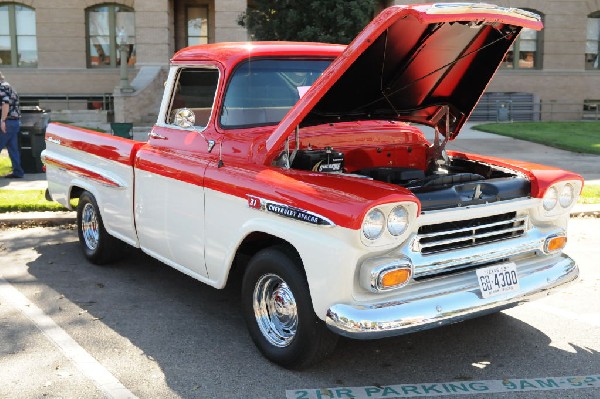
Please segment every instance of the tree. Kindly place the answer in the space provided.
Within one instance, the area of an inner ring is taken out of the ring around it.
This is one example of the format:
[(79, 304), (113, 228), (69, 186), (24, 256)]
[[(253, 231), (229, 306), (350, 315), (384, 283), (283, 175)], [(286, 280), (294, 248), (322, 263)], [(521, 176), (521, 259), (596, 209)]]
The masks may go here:
[(381, 0), (307, 0), (303, 1), (293, 0), (253, 0), (247, 10), (238, 17), (238, 24), (248, 29), (254, 40), (299, 41), (310, 41), (348, 44), (373, 17), (382, 4)]

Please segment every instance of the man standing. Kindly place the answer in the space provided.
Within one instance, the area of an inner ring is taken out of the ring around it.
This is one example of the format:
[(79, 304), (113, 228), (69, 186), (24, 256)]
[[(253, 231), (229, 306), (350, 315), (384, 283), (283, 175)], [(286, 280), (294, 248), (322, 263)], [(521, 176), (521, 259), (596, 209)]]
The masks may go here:
[(12, 165), (13, 172), (3, 177), (8, 178), (22, 178), (24, 174), (20, 161), (20, 151), (18, 141), (18, 136), (20, 129), (20, 117), (19, 98), (17, 93), (4, 78), (0, 71), (0, 100), (2, 105), (1, 112), (0, 135), (0, 151), (7, 148)]

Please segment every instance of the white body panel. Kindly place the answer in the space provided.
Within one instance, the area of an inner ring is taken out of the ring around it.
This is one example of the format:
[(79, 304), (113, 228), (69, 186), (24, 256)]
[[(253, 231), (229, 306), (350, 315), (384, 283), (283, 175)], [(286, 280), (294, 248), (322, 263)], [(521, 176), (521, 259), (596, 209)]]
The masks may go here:
[(320, 318), (324, 318), (326, 309), (337, 301), (351, 301), (355, 278), (357, 261), (371, 252), (361, 244), (358, 231), (336, 226), (319, 226), (282, 217), (249, 207), (248, 200), (212, 190), (206, 190), (206, 262), (209, 275), (213, 286), (220, 288), (225, 286), (232, 261), (241, 242), (252, 232), (263, 232), (285, 240), (297, 250), (301, 258), (307, 277), (315, 311)]
[(101, 176), (114, 182), (116, 186), (103, 184), (98, 181), (77, 172), (77, 169), (67, 170), (50, 162), (46, 163), (46, 169), (49, 191), (53, 199), (71, 210), (69, 202), (72, 187), (80, 187), (90, 192), (97, 200), (106, 230), (112, 235), (134, 246), (138, 246), (136, 231), (133, 215), (133, 196), (134, 176), (133, 167), (93, 155), (86, 152), (47, 142), (47, 147), (43, 155)]
[(140, 246), (147, 253), (180, 270), (185, 269), (200, 276), (208, 277), (204, 262), (204, 189), (199, 186), (179, 181), (136, 169), (136, 177), (135, 196), (136, 200), (135, 215), (139, 238)]

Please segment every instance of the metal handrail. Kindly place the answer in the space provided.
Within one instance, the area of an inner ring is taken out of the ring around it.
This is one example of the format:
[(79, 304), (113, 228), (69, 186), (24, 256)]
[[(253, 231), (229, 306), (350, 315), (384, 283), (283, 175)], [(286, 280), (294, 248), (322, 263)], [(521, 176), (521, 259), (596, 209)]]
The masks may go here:
[(78, 105), (84, 105), (86, 109), (96, 109), (104, 111), (114, 111), (114, 99), (112, 93), (100, 93), (96, 94), (20, 94), (20, 103), (24, 106), (33, 106), (40, 105), (40, 102), (48, 102), (59, 105), (61, 110), (82, 109), (75, 106)]
[[(532, 102), (528, 101), (495, 100), (487, 102), (481, 102), (475, 110), (472, 116), (478, 120), (499, 120), (501, 109), (505, 118), (507, 111), (510, 120), (524, 120), (518, 116), (527, 116), (531, 115), (531, 120), (593, 120), (600, 121), (600, 100), (596, 100), (584, 102), (537, 101)], [(499, 104), (503, 104), (502, 108)]]

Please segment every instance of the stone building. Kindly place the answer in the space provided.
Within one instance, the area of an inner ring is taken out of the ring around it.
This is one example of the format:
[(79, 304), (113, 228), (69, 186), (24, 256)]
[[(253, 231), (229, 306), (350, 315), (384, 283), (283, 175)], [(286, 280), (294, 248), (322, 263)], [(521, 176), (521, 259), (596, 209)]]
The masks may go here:
[[(98, 0), (24, 0), (7, 2), (0, 0), (0, 68), (26, 101), (55, 109), (54, 119), (62, 118), (76, 122), (77, 118), (124, 121), (140, 124), (151, 124), (155, 116), (169, 59), (178, 50), (188, 45), (215, 42), (248, 40), (247, 32), (237, 24), (238, 17), (247, 7), (248, 0), (120, 0), (113, 2)], [(524, 31), (489, 87), (479, 107), (478, 115), (485, 119), (494, 119), (505, 106), (511, 119), (579, 119), (598, 110), (600, 99), (600, 68), (598, 64), (598, 54), (600, 39), (600, 0), (494, 0), (497, 5), (523, 8), (540, 14), (546, 27), (542, 32)], [(126, 50), (127, 67), (121, 71), (121, 47)], [(121, 79), (121, 72), (126, 72), (131, 88)], [(396, 1), (385, 2), (385, 4), (407, 4), (412, 1)]]

